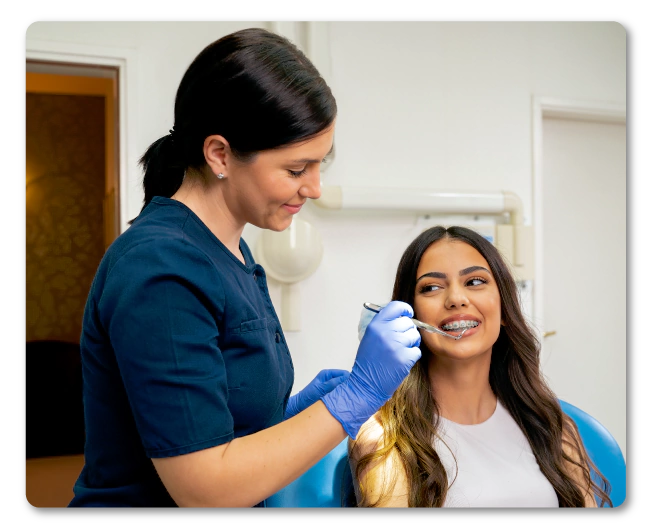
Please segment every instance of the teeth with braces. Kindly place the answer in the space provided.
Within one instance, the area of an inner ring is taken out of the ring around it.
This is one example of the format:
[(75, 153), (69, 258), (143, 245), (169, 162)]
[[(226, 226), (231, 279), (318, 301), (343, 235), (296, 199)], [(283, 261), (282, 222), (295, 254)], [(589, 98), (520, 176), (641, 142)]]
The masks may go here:
[(462, 320), (458, 321), (455, 321), (449, 324), (442, 325), (442, 330), (451, 330), (469, 328), (475, 327), (479, 325), (479, 321), (469, 320)]

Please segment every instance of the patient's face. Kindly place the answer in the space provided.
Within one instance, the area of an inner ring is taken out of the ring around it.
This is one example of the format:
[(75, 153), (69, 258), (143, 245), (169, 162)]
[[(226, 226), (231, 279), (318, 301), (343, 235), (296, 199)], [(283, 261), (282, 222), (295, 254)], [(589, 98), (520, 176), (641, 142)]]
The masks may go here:
[(499, 335), (501, 323), (501, 303), (498, 288), (487, 261), (477, 250), (462, 241), (443, 239), (431, 245), (425, 252), (417, 269), (414, 306), (415, 318), (445, 330), (457, 336), (464, 327), (470, 327), (459, 341), (444, 336), (420, 330), (423, 341), (434, 354), (454, 359), (465, 360), (490, 352)]

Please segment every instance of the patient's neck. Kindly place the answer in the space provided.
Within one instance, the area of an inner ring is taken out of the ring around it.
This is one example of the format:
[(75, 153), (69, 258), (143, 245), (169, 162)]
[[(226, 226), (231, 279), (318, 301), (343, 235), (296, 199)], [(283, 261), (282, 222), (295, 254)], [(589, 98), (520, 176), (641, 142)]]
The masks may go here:
[(478, 424), (484, 422), (494, 413), (496, 406), (496, 397), (489, 384), (489, 374), (491, 353), (487, 353), (479, 357), (465, 360), (452, 359), (434, 355), (429, 362), (428, 372), (432, 390), (439, 407), (441, 416), (451, 421), (461, 424)]

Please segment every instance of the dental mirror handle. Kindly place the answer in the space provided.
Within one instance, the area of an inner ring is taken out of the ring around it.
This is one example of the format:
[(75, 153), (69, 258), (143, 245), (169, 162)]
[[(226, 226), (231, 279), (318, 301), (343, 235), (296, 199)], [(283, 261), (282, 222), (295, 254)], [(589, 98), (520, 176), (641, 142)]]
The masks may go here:
[[(456, 340), (460, 339), (469, 328), (466, 328), (457, 336), (452, 335), (436, 327), (422, 322), (414, 318), (410, 318), (416, 326), (421, 328), (427, 331), (439, 334)], [(376, 313), (379, 313), (383, 307), (372, 303), (366, 302), (363, 304), (364, 308), (365, 308)]]

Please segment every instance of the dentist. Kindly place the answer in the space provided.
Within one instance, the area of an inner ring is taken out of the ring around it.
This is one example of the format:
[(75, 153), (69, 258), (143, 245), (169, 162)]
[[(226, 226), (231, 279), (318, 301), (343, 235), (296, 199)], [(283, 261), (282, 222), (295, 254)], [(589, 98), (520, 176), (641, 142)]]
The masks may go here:
[(93, 281), (85, 309), (81, 339), (86, 429), (85, 465), (75, 485), (71, 506), (124, 506), (243, 507), (264, 506), (264, 500), (300, 476), (347, 436), (354, 438), (362, 425), (389, 399), (420, 357), (420, 335), (411, 320), (413, 309), (404, 302), (392, 302), (372, 320), (360, 345), (351, 372), (325, 369), (302, 391), (290, 398), (294, 377), (292, 359), (268, 292), (265, 273), (241, 236), (246, 223), (277, 231), (287, 228), (306, 200), (320, 197), (320, 164), (332, 149), (337, 104), (330, 90), (310, 61), (288, 40), (261, 29), (247, 29), (226, 36), (207, 46), (188, 67), (176, 94), (173, 130), (152, 144), (140, 160), (144, 170), (144, 207), (132, 224), (107, 250)]

